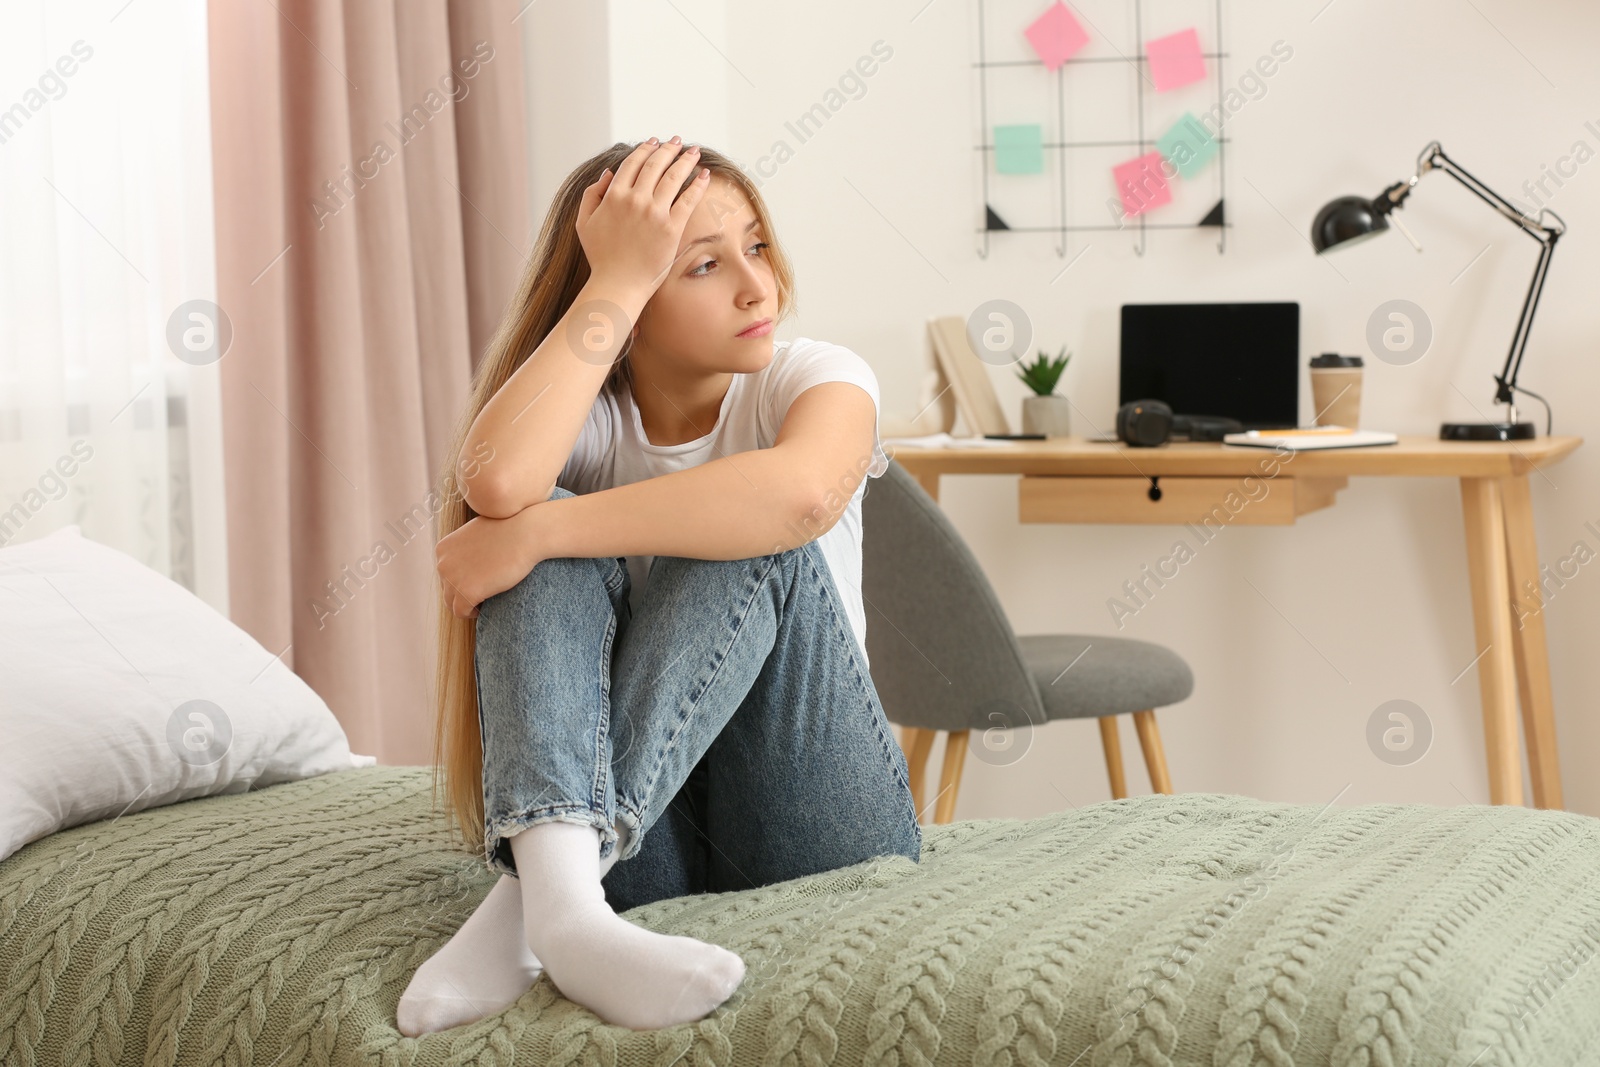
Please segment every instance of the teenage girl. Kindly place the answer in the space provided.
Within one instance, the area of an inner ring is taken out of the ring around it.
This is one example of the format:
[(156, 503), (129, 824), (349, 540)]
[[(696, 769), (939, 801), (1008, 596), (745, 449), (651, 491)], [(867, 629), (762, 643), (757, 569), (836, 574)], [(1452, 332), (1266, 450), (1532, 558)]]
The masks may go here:
[(638, 927), (617, 912), (671, 896), (750, 889), (898, 853), (919, 861), (922, 840), (905, 767), (869, 675), (860, 589), (862, 492), (888, 465), (877, 435), (878, 385), (868, 364), (848, 348), (804, 338), (774, 343), (773, 327), (793, 306), (793, 277), (758, 189), (726, 156), (672, 140), (614, 145), (577, 167), (557, 193), (526, 271), (485, 356), (451, 450), (436, 558), (441, 588), (437, 760), (457, 827), (500, 878), (468, 921), (414, 976), (397, 1009), (399, 1029), (410, 1037), (496, 1014), (521, 996), (543, 970), (562, 994), (612, 1024), (646, 1030), (699, 1020), (731, 997), (745, 975), (742, 957), (722, 946)]

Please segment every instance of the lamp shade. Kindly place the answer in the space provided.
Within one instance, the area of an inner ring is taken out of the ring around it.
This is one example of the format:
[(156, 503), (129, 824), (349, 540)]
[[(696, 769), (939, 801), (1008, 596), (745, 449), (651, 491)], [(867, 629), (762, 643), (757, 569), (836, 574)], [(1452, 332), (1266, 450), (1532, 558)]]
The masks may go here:
[(1357, 196), (1344, 196), (1329, 202), (1317, 214), (1312, 227), (1312, 240), (1315, 251), (1319, 254), (1330, 248), (1367, 238), (1387, 230), (1389, 226), (1384, 212), (1380, 211), (1372, 200)]

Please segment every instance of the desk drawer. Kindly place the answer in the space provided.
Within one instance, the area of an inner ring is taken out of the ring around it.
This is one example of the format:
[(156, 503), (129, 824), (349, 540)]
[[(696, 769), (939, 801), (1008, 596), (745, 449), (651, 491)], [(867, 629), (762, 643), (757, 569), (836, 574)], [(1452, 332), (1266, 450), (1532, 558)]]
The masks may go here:
[(1151, 499), (1152, 479), (1138, 476), (1065, 476), (1023, 475), (1019, 481), (1019, 522), (1030, 523), (1205, 524), (1215, 528), (1237, 524), (1256, 525), (1292, 524), (1300, 514), (1329, 506), (1346, 478), (1299, 479), (1280, 475), (1270, 479), (1258, 477), (1158, 476), (1159, 499)]

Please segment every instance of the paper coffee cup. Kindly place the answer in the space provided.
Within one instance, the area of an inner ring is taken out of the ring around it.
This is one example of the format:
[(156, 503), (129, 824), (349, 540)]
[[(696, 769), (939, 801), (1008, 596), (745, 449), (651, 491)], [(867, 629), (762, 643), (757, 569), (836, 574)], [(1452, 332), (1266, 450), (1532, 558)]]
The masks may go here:
[(1358, 429), (1363, 362), (1362, 357), (1325, 353), (1310, 360), (1310, 373), (1315, 424), (1320, 426), (1335, 425)]

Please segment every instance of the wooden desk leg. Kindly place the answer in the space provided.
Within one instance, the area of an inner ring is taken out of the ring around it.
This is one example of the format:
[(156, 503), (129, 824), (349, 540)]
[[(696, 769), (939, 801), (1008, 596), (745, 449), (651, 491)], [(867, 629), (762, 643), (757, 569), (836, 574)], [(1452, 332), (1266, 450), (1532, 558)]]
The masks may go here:
[(1463, 477), (1461, 481), (1469, 575), (1473, 603), (1479, 676), (1491, 804), (1522, 804), (1521, 755), (1517, 726), (1514, 655), (1510, 611), (1505, 597), (1510, 586), (1505, 534), (1505, 512), (1500, 479)]
[(939, 498), (939, 485), (940, 477), (939, 473), (936, 472), (917, 476), (917, 480), (922, 487), (936, 503)]
[(1500, 479), (1504, 503), (1511, 609), (1511, 632), (1534, 804), (1538, 808), (1563, 809), (1552, 687), (1550, 680), (1540, 577), (1528, 476), (1521, 475)]

